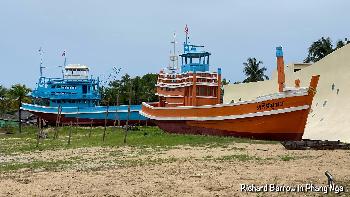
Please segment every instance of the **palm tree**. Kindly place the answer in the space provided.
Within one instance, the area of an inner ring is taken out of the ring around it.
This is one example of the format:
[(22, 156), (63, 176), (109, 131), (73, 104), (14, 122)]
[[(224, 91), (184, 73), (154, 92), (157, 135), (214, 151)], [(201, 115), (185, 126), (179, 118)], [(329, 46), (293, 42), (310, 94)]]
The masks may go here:
[(245, 74), (247, 78), (242, 82), (244, 83), (251, 82), (264, 81), (265, 79), (268, 80), (269, 78), (264, 73), (267, 69), (264, 67), (260, 68), (260, 64), (264, 64), (263, 63), (262, 61), (257, 61), (256, 58), (249, 58), (246, 60), (248, 61), (243, 63), (244, 67), (244, 74)]
[(12, 97), (18, 101), (18, 105), (19, 119), (19, 132), (21, 132), (21, 109), (20, 109), (22, 101), (27, 95), (30, 91), (31, 93), (31, 89), (27, 88), (25, 85), (17, 84), (15, 85), (13, 85), (9, 91), (9, 93)]

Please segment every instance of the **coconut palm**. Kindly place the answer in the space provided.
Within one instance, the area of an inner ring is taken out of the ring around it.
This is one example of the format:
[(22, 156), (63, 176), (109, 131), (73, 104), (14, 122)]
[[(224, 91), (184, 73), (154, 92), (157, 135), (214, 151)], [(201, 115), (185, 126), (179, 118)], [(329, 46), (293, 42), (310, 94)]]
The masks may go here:
[(256, 58), (249, 58), (246, 60), (248, 61), (243, 63), (244, 67), (244, 74), (245, 74), (247, 78), (243, 81), (243, 83), (260, 81), (264, 81), (266, 78), (267, 80), (270, 78), (263, 73), (267, 70), (265, 67), (261, 67), (260, 69), (260, 65), (264, 63), (261, 61), (257, 61)]
[(23, 100), (27, 95), (27, 94), (31, 92), (31, 89), (27, 88), (25, 85), (17, 84), (15, 85), (13, 85), (9, 91), (9, 95), (18, 101), (18, 105), (19, 119), (19, 132), (21, 132), (21, 109), (20, 111), (21, 104)]

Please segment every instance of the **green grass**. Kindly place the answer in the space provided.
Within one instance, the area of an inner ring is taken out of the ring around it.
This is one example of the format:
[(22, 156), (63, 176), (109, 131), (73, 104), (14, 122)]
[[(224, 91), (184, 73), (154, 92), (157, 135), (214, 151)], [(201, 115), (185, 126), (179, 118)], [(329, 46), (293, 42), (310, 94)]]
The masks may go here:
[(73, 163), (73, 161), (71, 160), (58, 160), (54, 161), (33, 161), (29, 163), (0, 163), (0, 172), (4, 172), (15, 171), (21, 169), (26, 169), (33, 170), (38, 169), (49, 170), (55, 170), (61, 168), (62, 168), (66, 165), (69, 165)]
[(283, 161), (289, 161), (294, 160), (297, 158), (295, 156), (287, 155), (282, 155), (284, 156), (280, 156), (280, 159)]
[(263, 159), (258, 157), (252, 156), (247, 155), (249, 154), (237, 154), (233, 155), (228, 155), (217, 158), (216, 159), (216, 160), (227, 161), (231, 161), (235, 160), (242, 161), (259, 160), (261, 160)]
[(282, 161), (290, 161), (300, 159), (309, 158), (313, 158), (313, 156), (309, 155), (302, 156), (286, 155), (282, 155), (284, 156), (279, 156)]
[[(48, 130), (48, 139), (40, 139), (39, 147), (36, 147), (36, 140), (37, 128), (28, 126), (29, 127), (24, 127), (22, 133), (8, 134), (0, 134), (0, 154), (11, 154), (25, 152), (73, 148), (88, 147), (117, 147), (125, 145), (123, 142), (124, 136), (124, 130), (120, 128), (115, 128), (111, 127), (107, 128), (105, 141), (102, 141), (103, 129), (102, 127), (94, 128), (92, 130), (90, 128), (74, 127), (63, 127), (59, 128), (59, 139), (53, 139), (54, 133), (54, 128)], [(135, 147), (149, 147), (163, 149), (169, 147), (183, 145), (196, 146), (225, 147), (229, 144), (238, 143), (261, 143), (263, 144), (270, 143), (274, 144), (278, 142), (253, 140), (242, 138), (211, 136), (191, 135), (173, 134), (165, 133), (157, 127), (139, 127), (139, 131), (128, 131), (127, 141), (126, 145)], [(71, 144), (68, 146), (68, 140), (69, 130), (72, 130)], [(90, 129), (91, 131), (91, 138), (89, 135)]]
[[(45, 161), (33, 161), (25, 163), (16, 162), (12, 162), (0, 163), (0, 173), (5, 172), (11, 172), (25, 169), (27, 171), (41, 170), (44, 171), (53, 171), (72, 168), (75, 165), (81, 165), (79, 164), (85, 165), (83, 164), (89, 161), (79, 158), (70, 158), (65, 160)], [(84, 166), (83, 169), (87, 171), (96, 171), (116, 166), (121, 167), (131, 167), (149, 165), (161, 164), (166, 163), (171, 163), (180, 160), (176, 158), (172, 157), (170, 158), (157, 158), (135, 159), (118, 159), (102, 161), (97, 162), (92, 167)]]

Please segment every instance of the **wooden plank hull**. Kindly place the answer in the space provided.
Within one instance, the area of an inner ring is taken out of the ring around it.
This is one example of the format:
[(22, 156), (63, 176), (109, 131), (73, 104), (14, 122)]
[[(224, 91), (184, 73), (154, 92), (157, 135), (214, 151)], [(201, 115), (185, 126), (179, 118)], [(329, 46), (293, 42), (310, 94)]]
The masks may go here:
[(174, 133), (187, 134), (210, 135), (228, 136), (243, 137), (255, 139), (274, 140), (301, 140), (303, 135), (306, 119), (304, 118), (308, 113), (308, 109), (272, 115), (229, 120), (196, 121), (176, 120), (153, 120), (155, 124), (159, 126), (163, 130), (167, 132)]
[[(70, 124), (70, 123), (84, 125), (105, 125), (105, 119), (107, 119), (107, 125), (111, 125), (118, 124), (118, 119), (121, 125), (125, 125), (127, 120), (129, 120), (129, 124), (148, 125), (149, 122), (147, 117), (140, 115), (141, 105), (130, 105), (130, 113), (128, 116), (128, 106), (109, 106), (107, 110), (107, 106), (83, 107), (80, 108), (76, 107), (61, 107), (61, 115), (60, 124)], [(48, 107), (37, 105), (23, 103), (21, 109), (32, 113), (41, 118), (51, 125), (55, 125), (58, 117), (58, 107)], [(108, 115), (106, 114), (108, 110)]]
[[(80, 125), (85, 125), (90, 126), (91, 124), (94, 126), (104, 126), (106, 120), (102, 119), (90, 118), (84, 118), (68, 117), (64, 115), (61, 115), (61, 120), (60, 124), (67, 125), (71, 124), (72, 123), (74, 125), (78, 123)], [(53, 126), (56, 125), (57, 114), (47, 113), (35, 112), (31, 112), (30, 110), (30, 112), (46, 121), (46, 123)], [(148, 125), (150, 126), (155, 124), (153, 123), (147, 119), (143, 119), (137, 120), (129, 120), (129, 125)], [(107, 126), (114, 126), (114, 124), (118, 125), (118, 119), (117, 121), (109, 119), (107, 119)], [(122, 119), (121, 121), (120, 119), (120, 125), (123, 126), (126, 124), (126, 120)]]

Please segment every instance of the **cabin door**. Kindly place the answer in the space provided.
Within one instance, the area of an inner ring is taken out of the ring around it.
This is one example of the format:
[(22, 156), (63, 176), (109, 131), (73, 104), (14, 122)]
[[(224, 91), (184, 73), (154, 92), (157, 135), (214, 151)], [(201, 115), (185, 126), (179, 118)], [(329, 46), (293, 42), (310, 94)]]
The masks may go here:
[(83, 85), (82, 88), (83, 95), (84, 94), (88, 93), (87, 92), (87, 85)]

